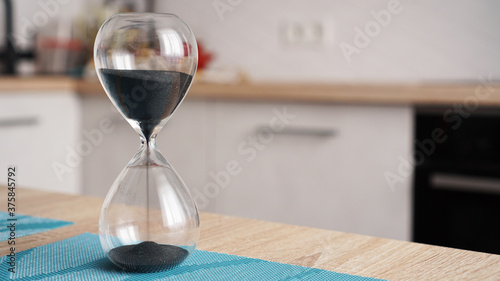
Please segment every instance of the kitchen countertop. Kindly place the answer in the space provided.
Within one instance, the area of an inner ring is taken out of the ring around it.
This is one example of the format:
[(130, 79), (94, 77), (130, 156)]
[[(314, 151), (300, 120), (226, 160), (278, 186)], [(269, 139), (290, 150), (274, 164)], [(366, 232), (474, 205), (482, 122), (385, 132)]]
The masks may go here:
[[(193, 98), (243, 100), (282, 101), (320, 103), (388, 104), (423, 105), (452, 105), (457, 103), (474, 105), (476, 101), (481, 106), (500, 106), (500, 84), (485, 86), (479, 82), (475, 84), (434, 83), (420, 84), (383, 84), (345, 83), (329, 84), (307, 83), (252, 83), (248, 82), (229, 85), (200, 82), (194, 82), (187, 97)], [(98, 80), (80, 80), (67, 77), (37, 76), (26, 78), (0, 77), (0, 92), (25, 91), (58, 91), (65, 90), (74, 91), (85, 96), (106, 96)]]
[[(500, 255), (495, 255), (379, 238), (276, 223), (225, 216), (207, 213), (201, 213), (201, 236), (198, 245), (199, 249), (238, 255), (285, 263), (318, 268), (344, 273), (393, 280), (500, 280)], [(72, 225), (16, 239), (16, 251), (20, 251), (75, 236), (84, 232), (98, 233), (98, 218), (103, 199), (90, 197), (67, 195), (17, 188), (16, 213), (76, 222)], [(2, 241), (0, 245), (0, 255), (9, 254), (7, 241)], [(0, 202), (6, 202), (6, 187), (0, 187)]]

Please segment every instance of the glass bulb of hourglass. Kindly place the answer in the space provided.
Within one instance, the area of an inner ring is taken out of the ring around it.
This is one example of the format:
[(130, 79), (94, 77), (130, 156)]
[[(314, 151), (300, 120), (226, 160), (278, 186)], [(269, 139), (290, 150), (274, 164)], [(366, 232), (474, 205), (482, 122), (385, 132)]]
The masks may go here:
[(197, 50), (195, 38), (187, 25), (174, 15), (168, 14), (139, 13), (117, 14), (106, 21), (99, 31), (95, 41), (94, 58), (97, 74), (109, 98), (123, 116), (140, 136), (141, 144), (139, 150), (117, 178), (106, 197), (101, 213), (99, 224), (99, 231), (101, 244), (109, 259), (116, 265), (125, 270), (145, 272), (164, 270), (176, 266), (186, 259), (196, 246), (199, 235), (199, 214), (195, 203), (183, 181), (156, 147), (156, 136), (182, 101), (190, 86), (197, 64)]

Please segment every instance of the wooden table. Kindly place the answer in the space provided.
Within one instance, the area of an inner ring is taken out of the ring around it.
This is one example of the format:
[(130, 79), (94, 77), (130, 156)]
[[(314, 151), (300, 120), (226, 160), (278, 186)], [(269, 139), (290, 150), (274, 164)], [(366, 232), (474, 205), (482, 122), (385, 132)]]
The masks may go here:
[[(344, 273), (393, 280), (500, 280), (500, 256), (482, 253), (365, 236), (353, 234), (254, 220), (205, 213), (201, 213), (202, 228), (198, 249), (220, 252), (279, 262), (318, 268)], [(16, 201), (16, 213), (72, 221), (73, 225), (16, 239), (17, 252), (64, 239), (86, 232), (98, 234), (98, 217), (103, 199), (98, 198), (67, 195), (17, 188)], [(5, 187), (0, 187), (0, 199), (6, 212), (7, 192)], [(8, 246), (5, 241), (0, 243), (0, 252), (2, 256), (8, 254)]]

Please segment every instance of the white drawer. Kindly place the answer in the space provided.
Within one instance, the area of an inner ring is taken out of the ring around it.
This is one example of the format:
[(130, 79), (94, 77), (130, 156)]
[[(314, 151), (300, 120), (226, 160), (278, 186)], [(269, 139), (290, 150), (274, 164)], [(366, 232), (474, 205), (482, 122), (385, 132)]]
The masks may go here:
[[(299, 104), (218, 102), (214, 117), (216, 129), (211, 137), (216, 138), (216, 166), (203, 193), (208, 201), (216, 203), (208, 210), (227, 214), (330, 229), (406, 240), (410, 240), (410, 194), (411, 178), (406, 178), (402, 188), (392, 191), (383, 174), (399, 166), (399, 156), (409, 155), (411, 148), (412, 124), (412, 109), (408, 107), (333, 105), (303, 105)], [(223, 180), (227, 166), (231, 161), (236, 161), (241, 169), (237, 175), (231, 175), (228, 184)], [(272, 131), (272, 121), (283, 117), (285, 110), (290, 116), (282, 131)], [(267, 137), (258, 134), (267, 131)]]
[[(77, 149), (80, 131), (80, 108), (77, 95), (70, 92), (59, 92), (55, 93), (43, 92), (31, 93), (18, 92), (14, 94), (0, 93), (0, 165), (4, 170), (9, 165), (18, 165), (18, 185), (45, 190), (75, 194), (80, 192), (81, 186), (80, 182), (81, 178), (82, 161), (76, 162), (68, 162), (70, 151)], [(6, 184), (6, 177), (0, 177), (0, 183)]]

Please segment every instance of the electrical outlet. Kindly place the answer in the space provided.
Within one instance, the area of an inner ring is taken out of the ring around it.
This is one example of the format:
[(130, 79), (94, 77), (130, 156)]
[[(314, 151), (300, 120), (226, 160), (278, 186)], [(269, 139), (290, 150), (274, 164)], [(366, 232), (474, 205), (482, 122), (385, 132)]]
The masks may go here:
[(319, 46), (332, 44), (333, 40), (333, 25), (331, 21), (327, 20), (295, 20), (286, 22), (281, 30), (280, 36), (287, 45)]

